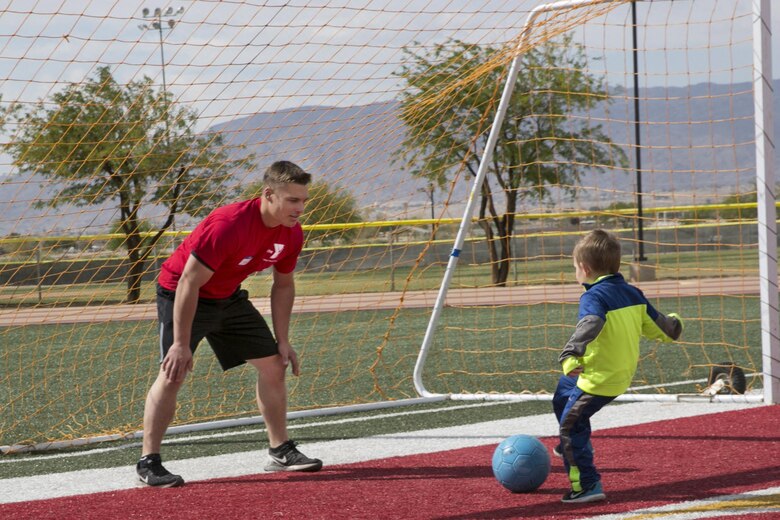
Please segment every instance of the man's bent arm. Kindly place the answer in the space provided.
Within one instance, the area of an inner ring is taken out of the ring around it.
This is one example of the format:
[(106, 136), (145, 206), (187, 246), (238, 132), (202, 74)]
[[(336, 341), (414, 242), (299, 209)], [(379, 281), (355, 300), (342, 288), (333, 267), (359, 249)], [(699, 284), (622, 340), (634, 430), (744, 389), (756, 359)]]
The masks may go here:
[(196, 312), (200, 287), (206, 283), (214, 273), (193, 256), (190, 256), (185, 266), (178, 282), (174, 301), (173, 314), (174, 337), (173, 342), (163, 363), (163, 368), (169, 380), (176, 381), (181, 381), (192, 368), (192, 359), (190, 344), (193, 321)]
[(291, 361), (293, 374), (297, 376), (299, 371), (298, 366), (297, 356), (290, 344), (289, 337), (289, 328), (293, 306), (295, 298), (295, 292), (294, 277), (293, 273), (280, 273), (274, 270), (273, 277), (273, 282), (270, 300), (273, 326), (276, 339), (279, 346), (279, 352), (285, 365)]
[(277, 342), (289, 342), (289, 327), (295, 296), (295, 289), (293, 273), (282, 274), (274, 271), (273, 276), (273, 282), (270, 299), (273, 326)]

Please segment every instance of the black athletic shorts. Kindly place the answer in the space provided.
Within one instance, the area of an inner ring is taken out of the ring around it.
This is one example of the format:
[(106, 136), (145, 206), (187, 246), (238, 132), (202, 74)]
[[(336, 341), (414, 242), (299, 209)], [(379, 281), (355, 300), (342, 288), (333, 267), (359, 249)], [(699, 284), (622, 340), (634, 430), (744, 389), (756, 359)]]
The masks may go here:
[[(278, 345), (266, 322), (248, 298), (248, 293), (244, 290), (238, 290), (227, 299), (199, 299), (192, 327), (190, 347), (193, 353), (202, 339), (207, 339), (223, 370), (229, 369), (244, 364), (246, 360), (266, 357), (278, 354)], [(173, 343), (173, 309), (175, 292), (157, 285), (157, 304), (160, 339), (160, 363)]]

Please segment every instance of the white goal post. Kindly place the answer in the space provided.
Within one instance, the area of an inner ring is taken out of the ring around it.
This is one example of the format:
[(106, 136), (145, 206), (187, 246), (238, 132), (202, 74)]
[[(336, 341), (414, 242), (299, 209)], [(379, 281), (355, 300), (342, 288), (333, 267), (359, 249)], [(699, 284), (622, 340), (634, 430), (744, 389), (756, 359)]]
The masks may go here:
[[(753, 24), (753, 66), (755, 142), (759, 251), (763, 395), (685, 394), (623, 394), (618, 400), (641, 401), (679, 401), (688, 398), (721, 401), (780, 403), (780, 335), (778, 331), (780, 316), (778, 309), (776, 210), (772, 105), (771, 30), (770, 0), (752, 0)], [(449, 287), (471, 225), (476, 202), (485, 179), (517, 79), (524, 48), (537, 18), (544, 13), (574, 9), (609, 3), (629, 4), (624, 0), (564, 0), (538, 6), (529, 13), (522, 30), (490, 131), (468, 198), (459, 228), (427, 327), (416, 363), (413, 378), (416, 391), (423, 397), (442, 396), (427, 389), (423, 380), (423, 371), (446, 300)], [(453, 393), (444, 395), (453, 400), (551, 400), (551, 394)]]

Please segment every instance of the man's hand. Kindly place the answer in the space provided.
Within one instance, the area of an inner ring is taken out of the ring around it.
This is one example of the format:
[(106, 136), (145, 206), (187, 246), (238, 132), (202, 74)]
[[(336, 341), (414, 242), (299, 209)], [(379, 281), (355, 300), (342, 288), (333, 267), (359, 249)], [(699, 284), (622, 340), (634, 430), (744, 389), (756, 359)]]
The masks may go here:
[(580, 375), (583, 371), (583, 367), (581, 366), (577, 366), (567, 374), (567, 376), (572, 377), (576, 377)]
[(169, 381), (178, 383), (184, 380), (188, 372), (192, 371), (193, 365), (193, 357), (190, 348), (186, 346), (174, 343), (169, 349), (162, 363), (162, 369)]
[(299, 364), (296, 352), (288, 342), (279, 342), (278, 347), (279, 355), (281, 356), (282, 362), (285, 367), (291, 365), (293, 375), (298, 376), (300, 372)]

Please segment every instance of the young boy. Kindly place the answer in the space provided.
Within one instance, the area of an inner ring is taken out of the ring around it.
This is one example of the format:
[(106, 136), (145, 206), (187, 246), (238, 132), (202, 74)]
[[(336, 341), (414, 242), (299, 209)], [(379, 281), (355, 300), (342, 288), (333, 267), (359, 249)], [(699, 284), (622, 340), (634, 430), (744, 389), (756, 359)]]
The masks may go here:
[(594, 230), (586, 235), (575, 245), (572, 256), (577, 281), (585, 286), (586, 292), (580, 297), (578, 321), (575, 331), (564, 347), (559, 357), (563, 372), (553, 398), (553, 407), (560, 426), (560, 445), (553, 451), (562, 457), (572, 489), (561, 498), (564, 503), (578, 503), (599, 501), (606, 498), (593, 459), (593, 449), (590, 443), (591, 430), (590, 417), (629, 387), (637, 367), (640, 336), (670, 342), (679, 338), (683, 329), (683, 322), (676, 314), (662, 315), (649, 303), (640, 290), (627, 283), (619, 272), (621, 253), (620, 244), (614, 236), (602, 230)]

